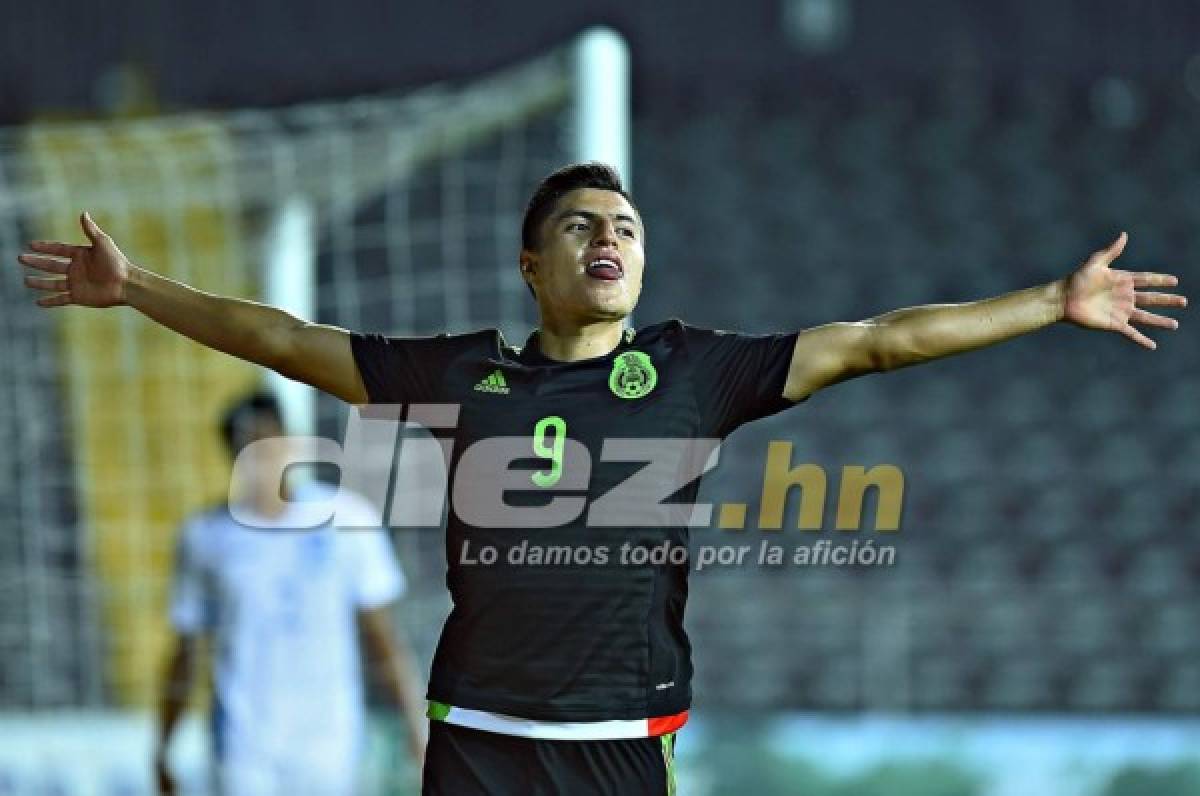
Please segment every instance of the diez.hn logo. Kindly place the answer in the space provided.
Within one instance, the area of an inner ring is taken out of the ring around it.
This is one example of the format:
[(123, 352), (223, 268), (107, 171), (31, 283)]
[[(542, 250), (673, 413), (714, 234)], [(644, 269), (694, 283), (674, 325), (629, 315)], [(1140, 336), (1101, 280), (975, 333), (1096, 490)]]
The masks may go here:
[[(584, 516), (587, 527), (709, 527), (715, 518), (713, 504), (667, 502), (670, 497), (718, 465), (720, 444), (718, 439), (608, 438), (602, 444), (598, 461), (641, 464), (631, 476), (597, 497), (587, 497), (594, 464), (592, 454), (582, 442), (571, 438), (565, 419), (554, 415), (539, 419), (528, 435), (478, 439), (459, 453), (452, 480), (448, 475), (454, 444), (444, 433), (457, 427), (459, 404), (412, 404), (402, 422), (402, 405), (379, 405), (352, 410), (343, 444), (324, 437), (281, 437), (257, 441), (244, 448), (234, 462), (231, 490), (248, 479), (284, 484), (287, 469), (299, 464), (331, 464), (341, 473), (339, 488), (362, 496), (378, 515), (365, 517), (360, 500), (352, 512), (338, 499), (289, 502), (279, 495), (275, 512), (245, 510), (232, 498), (229, 506), (236, 520), (250, 527), (263, 527), (263, 515), (278, 516), (291, 528), (316, 527), (332, 522), (340, 528), (440, 526), (448, 498), (459, 519), (475, 527), (529, 529), (562, 527)], [(798, 489), (797, 529), (816, 532), (827, 526), (829, 478), (824, 467), (811, 463), (793, 464), (793, 443), (773, 440), (768, 447), (758, 502), (757, 527), (764, 531), (782, 531), (790, 497)], [(832, 525), (838, 531), (860, 530), (867, 496), (875, 497), (874, 530), (881, 532), (898, 531), (903, 507), (904, 477), (899, 468), (890, 464), (842, 467)], [(629, 351), (615, 363), (610, 379), (612, 392), (631, 399), (654, 389), (656, 376), (652, 365)], [(748, 503), (726, 502), (715, 511), (717, 528), (735, 531), (747, 528)], [(498, 370), (477, 383), (475, 390), (504, 394), (509, 388)], [(535, 505), (510, 504), (505, 496), (517, 492), (540, 493)], [(532, 459), (542, 462), (536, 469), (514, 466)], [(443, 435), (412, 433), (413, 426)], [(400, 439), (401, 428), (411, 429)]]

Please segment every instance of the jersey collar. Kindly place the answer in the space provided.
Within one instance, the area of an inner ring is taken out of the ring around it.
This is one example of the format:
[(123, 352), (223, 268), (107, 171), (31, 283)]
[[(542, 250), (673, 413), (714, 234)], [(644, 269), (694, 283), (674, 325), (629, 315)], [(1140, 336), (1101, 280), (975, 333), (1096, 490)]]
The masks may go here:
[(575, 365), (587, 363), (605, 361), (620, 353), (633, 343), (637, 333), (631, 328), (626, 328), (616, 348), (604, 355), (577, 361), (567, 362), (553, 359), (544, 355), (540, 348), (538, 330), (534, 330), (528, 337), (517, 358), (523, 364), (534, 366), (561, 365)]

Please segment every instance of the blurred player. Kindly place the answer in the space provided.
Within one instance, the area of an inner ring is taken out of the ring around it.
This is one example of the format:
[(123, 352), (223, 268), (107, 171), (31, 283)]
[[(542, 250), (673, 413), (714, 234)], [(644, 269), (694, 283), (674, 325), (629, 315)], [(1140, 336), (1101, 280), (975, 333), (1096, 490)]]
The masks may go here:
[[(222, 420), (221, 433), (233, 457), (254, 441), (274, 439), (277, 444), (256, 446), (248, 480), (231, 483), (231, 504), (256, 527), (237, 522), (226, 505), (186, 519), (180, 538), (169, 614), (177, 635), (163, 689), (155, 764), (161, 791), (175, 792), (166, 754), (177, 721), (186, 706), (201, 640), (210, 641), (215, 659), (211, 734), (217, 790), (223, 796), (329, 796), (354, 793), (364, 738), (363, 691), (358, 641), (361, 635), (370, 656), (369, 665), (402, 710), (418, 765), (425, 732), (423, 703), (406, 647), (392, 633), (393, 606), (406, 585), (385, 534), (376, 527), (369, 505), (350, 493), (341, 493), (345, 514), (339, 515), (345, 531), (328, 526), (302, 531), (288, 526), (296, 510), (280, 500), (281, 457), (286, 457), (281, 410), (271, 393), (258, 392), (234, 404)], [(333, 495), (332, 487), (311, 482), (288, 488), (287, 501), (323, 500)]]
[[(837, 322), (790, 334), (748, 335), (701, 329), (673, 320), (631, 331), (622, 326), (641, 294), (646, 229), (613, 170), (600, 164), (575, 164), (546, 177), (532, 196), (523, 224), (519, 267), (539, 306), (540, 326), (518, 350), (493, 330), (429, 338), (387, 338), (311, 324), (268, 306), (201, 293), (132, 264), (88, 216), (80, 220), (91, 245), (38, 242), (19, 261), (50, 276), (26, 276), (42, 306), (128, 306), (203, 344), (261, 364), (353, 403), (443, 403), (461, 408), (452, 436), (456, 458), (480, 440), (527, 439), (526, 454), (546, 460), (532, 483), (559, 500), (559, 478), (591, 456), (586, 491), (587, 512), (552, 528), (495, 527), (510, 507), (495, 502), (491, 512), (453, 502), (447, 524), (448, 580), (455, 605), (440, 639), (428, 690), (432, 723), (423, 781), (426, 794), (662, 794), (672, 791), (673, 732), (685, 722), (691, 697), (691, 648), (683, 628), (687, 565), (537, 567), (509, 565), (502, 552), (495, 566), (467, 566), (459, 551), (535, 538), (599, 546), (687, 544), (686, 524), (605, 526), (587, 521), (608, 491), (624, 485), (631, 463), (603, 460), (606, 439), (721, 439), (744, 423), (782, 410), (837, 382), (988, 346), (1060, 321), (1124, 335), (1145, 348), (1155, 346), (1133, 323), (1175, 329), (1176, 322), (1143, 308), (1185, 306), (1183, 297), (1145, 289), (1175, 286), (1174, 276), (1111, 269), (1126, 244), (1125, 234), (1056, 281), (986, 300), (902, 309), (859, 322)], [(780, 301), (819, 301), (821, 285), (814, 282)], [(746, 263), (730, 263), (729, 290), (753, 274)], [(699, 483), (693, 479), (673, 500), (692, 503)], [(687, 279), (689, 262), (681, 262), (673, 278)], [(752, 219), (726, 218), (724, 225), (751, 225)]]

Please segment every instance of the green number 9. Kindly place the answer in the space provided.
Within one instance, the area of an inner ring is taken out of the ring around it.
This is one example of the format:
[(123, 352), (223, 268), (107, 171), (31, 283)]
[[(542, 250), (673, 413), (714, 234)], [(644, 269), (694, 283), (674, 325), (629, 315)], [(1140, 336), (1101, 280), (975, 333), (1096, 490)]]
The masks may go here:
[(562, 462), (566, 436), (566, 422), (559, 416), (548, 416), (539, 420), (535, 428), (532, 446), (535, 454), (550, 460), (550, 470), (535, 472), (531, 477), (534, 484), (543, 488), (555, 485), (562, 477)]

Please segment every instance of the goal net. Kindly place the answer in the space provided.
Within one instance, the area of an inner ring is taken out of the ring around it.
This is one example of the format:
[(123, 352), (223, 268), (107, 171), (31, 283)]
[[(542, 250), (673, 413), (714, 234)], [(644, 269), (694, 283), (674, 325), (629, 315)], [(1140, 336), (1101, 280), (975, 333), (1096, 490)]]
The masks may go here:
[[(378, 96), (276, 109), (184, 114), (106, 122), (45, 122), (0, 131), (0, 250), (12, 259), (33, 237), (81, 241), (77, 213), (88, 208), (135, 262), (201, 289), (280, 304), (308, 318), (357, 330), (414, 335), (498, 326), (517, 345), (535, 322), (535, 307), (517, 271), (521, 215), (531, 189), (544, 174), (570, 160), (597, 157), (627, 170), (628, 127), (623, 46), (613, 33), (597, 30), (541, 58), (465, 84), (432, 86), (401, 96)], [(143, 711), (155, 701), (168, 640), (166, 605), (177, 528), (184, 516), (224, 499), (229, 468), (215, 427), (222, 407), (263, 380), (264, 372), (169, 333), (131, 310), (39, 310), (14, 269), (0, 283), (0, 435), (0, 587), (0, 712)], [(396, 546), (413, 588), (403, 619), (426, 665), (446, 606), (440, 533), (399, 532)], [(341, 438), (345, 407), (302, 386), (279, 383), (292, 431)], [(131, 760), (143, 764), (145, 749), (135, 749)]]

